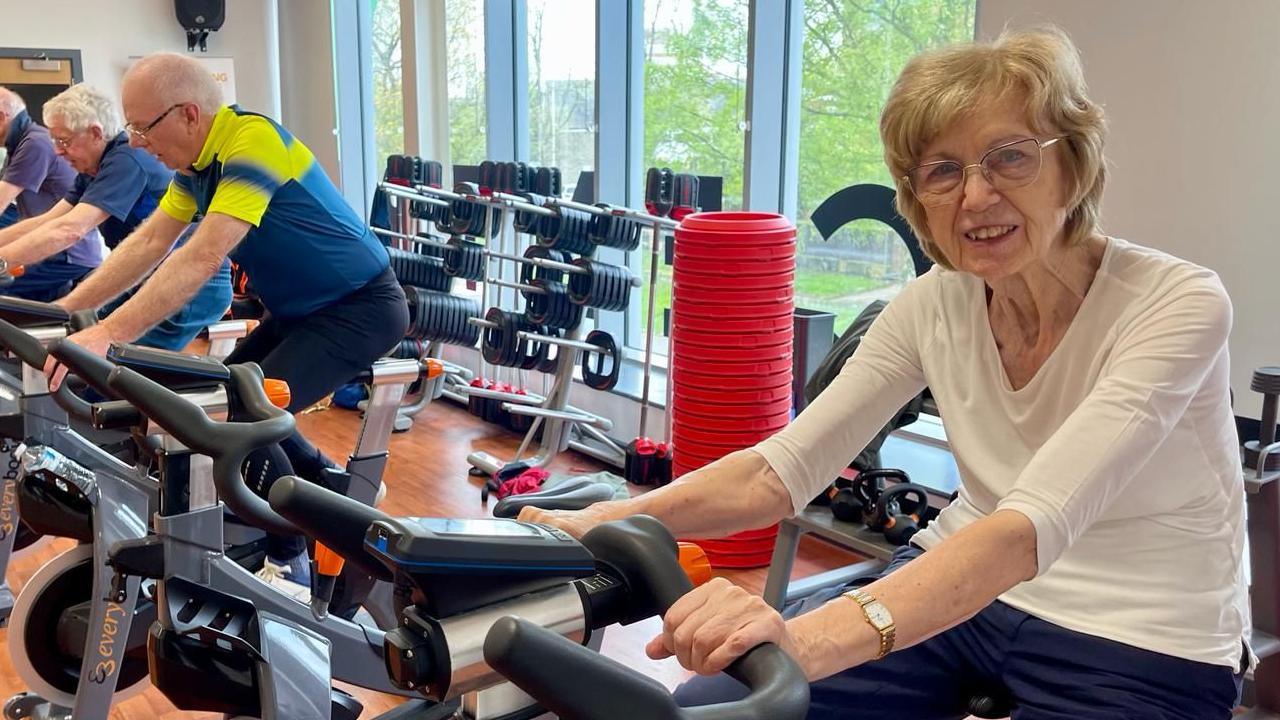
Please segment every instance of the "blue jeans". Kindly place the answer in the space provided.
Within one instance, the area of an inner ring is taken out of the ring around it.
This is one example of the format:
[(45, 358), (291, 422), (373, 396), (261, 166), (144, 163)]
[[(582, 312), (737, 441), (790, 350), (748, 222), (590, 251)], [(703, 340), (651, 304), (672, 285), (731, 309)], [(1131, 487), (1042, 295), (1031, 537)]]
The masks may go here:
[[(996, 601), (967, 621), (924, 642), (811, 684), (810, 719), (845, 718), (852, 720), (960, 720), (966, 717), (968, 697), (988, 688), (1005, 690), (1015, 703), (1012, 720), (1229, 720), (1239, 699), (1241, 679), (1231, 668), (1177, 658), (1064, 629)], [(676, 701), (687, 708), (745, 697), (745, 687), (726, 675), (694, 678), (676, 690)], [(848, 588), (836, 586), (789, 605), (783, 614), (790, 618), (819, 607)], [(924, 552), (916, 547), (901, 547), (882, 575), (896, 570)], [(867, 584), (877, 578), (867, 578), (855, 584)]]
[(12, 284), (0, 289), (0, 295), (4, 295), (42, 302), (51, 302), (65, 295), (85, 276), (96, 268), (74, 264), (67, 261), (64, 253), (60, 253), (41, 262), (25, 267), (22, 275), (14, 279)]
[[(158, 324), (137, 340), (135, 344), (167, 350), (181, 351), (207, 326), (222, 319), (231, 303), (232, 289), (229, 263), (224, 262), (222, 267), (196, 294), (188, 303), (176, 313)], [(104, 318), (134, 296), (141, 284), (103, 306), (98, 312), (99, 318)]]

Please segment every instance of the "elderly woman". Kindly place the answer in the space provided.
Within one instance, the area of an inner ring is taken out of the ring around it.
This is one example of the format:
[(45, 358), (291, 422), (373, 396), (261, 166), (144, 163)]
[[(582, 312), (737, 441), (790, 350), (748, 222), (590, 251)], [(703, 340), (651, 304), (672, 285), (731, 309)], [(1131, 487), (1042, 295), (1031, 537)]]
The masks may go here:
[[(88, 84), (77, 84), (50, 99), (43, 107), (43, 116), (56, 152), (78, 172), (65, 195), (44, 213), (0, 232), (0, 266), (29, 265), (67, 250), (86, 234), (97, 227), (108, 248), (115, 250), (156, 209), (174, 174), (143, 149), (131, 147), (113, 99)], [(185, 308), (156, 325), (138, 340), (139, 344), (181, 351), (203, 328), (221, 318), (232, 301), (229, 265), (214, 276)], [(103, 309), (103, 315), (132, 295), (128, 292)]]
[[(1243, 640), (1250, 625), (1244, 564), (1244, 496), (1227, 382), (1231, 303), (1215, 273), (1149, 248), (1099, 234), (1098, 219), (1105, 178), (1103, 111), (1087, 97), (1077, 52), (1064, 34), (1048, 30), (1009, 34), (992, 43), (959, 46), (919, 56), (904, 68), (880, 121), (886, 160), (898, 185), (899, 207), (938, 266), (905, 288), (880, 316), (838, 378), (790, 427), (752, 449), (737, 452), (659, 491), (575, 513), (527, 511), (523, 517), (581, 534), (598, 522), (637, 513), (653, 514), (680, 536), (717, 536), (768, 525), (801, 510), (855, 455), (894, 410), (928, 385), (938, 402), (963, 482), (958, 498), (870, 584), (837, 590), (785, 619), (758, 598), (720, 579), (680, 599), (647, 649), (652, 658), (674, 655), (690, 670), (712, 675), (758, 642), (780, 642), (813, 680), (811, 718), (964, 718), (966, 698), (975, 689), (1003, 688), (1017, 705), (1013, 718), (1228, 718), (1238, 698), (1240, 675), (1252, 658)], [(680, 691), (688, 705), (735, 693), (731, 680), (698, 677)]]

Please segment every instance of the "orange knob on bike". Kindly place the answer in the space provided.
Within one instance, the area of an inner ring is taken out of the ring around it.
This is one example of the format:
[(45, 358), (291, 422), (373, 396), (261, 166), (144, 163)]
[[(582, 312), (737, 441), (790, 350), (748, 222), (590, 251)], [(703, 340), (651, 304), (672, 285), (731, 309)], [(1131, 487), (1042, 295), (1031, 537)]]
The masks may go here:
[(25, 267), (22, 265), (17, 265), (15, 266), (9, 267), (7, 271), (10, 276), (14, 278), (21, 277), (25, 272)]
[(317, 542), (315, 545), (315, 557), (318, 574), (336, 577), (342, 572), (345, 563), (345, 559), (337, 553), (321, 543)]
[(434, 358), (428, 358), (422, 361), (425, 372), (425, 379), (433, 379), (444, 374), (444, 366), (440, 361)]
[(335, 588), (337, 579), (343, 569), (345, 562), (343, 557), (320, 542), (315, 542), (312, 579), (312, 595), (310, 604), (314, 616), (320, 620), (327, 619), (329, 606)]
[(689, 577), (695, 587), (703, 585), (712, 578), (711, 567), (708, 559), (701, 547), (693, 543), (681, 542), (678, 544), (679, 554), (679, 561), (682, 568)]
[(284, 409), (288, 407), (291, 401), (291, 391), (286, 381), (272, 378), (266, 378), (263, 382), (263, 386), (270, 401), (273, 405), (279, 408)]

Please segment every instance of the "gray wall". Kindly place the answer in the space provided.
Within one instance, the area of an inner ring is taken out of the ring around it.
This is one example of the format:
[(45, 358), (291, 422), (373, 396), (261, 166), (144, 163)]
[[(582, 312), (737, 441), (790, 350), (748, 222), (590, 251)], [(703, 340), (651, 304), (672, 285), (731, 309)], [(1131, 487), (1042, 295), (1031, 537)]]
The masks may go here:
[[(0, 47), (79, 49), (82, 54), (84, 81), (118, 97), (121, 78), (134, 57), (160, 51), (186, 53), (185, 33), (176, 20), (173, 0), (117, 0), (88, 2), (84, 0), (40, 0), (36, 2), (5, 1), (0, 28)], [(207, 56), (232, 57), (235, 61), (237, 101), (246, 108), (274, 116), (279, 115), (278, 55), (276, 37), (276, 0), (233, 0), (227, 4), (226, 22), (221, 30), (209, 35)], [(32, 114), (39, 119), (38, 108)]]
[(1018, 27), (1050, 21), (1068, 31), (1080, 48), (1092, 95), (1105, 106), (1111, 129), (1108, 147), (1111, 172), (1103, 216), (1106, 233), (1160, 249), (1218, 271), (1234, 301), (1235, 321), (1231, 337), (1232, 375), (1237, 414), (1256, 418), (1261, 414), (1258, 396), (1247, 389), (1254, 367), (1280, 364), (1280, 134), (1280, 3), (1273, 0), (1232, 0), (1227, 4), (1189, 0), (979, 0), (978, 37), (991, 39), (1007, 26)]

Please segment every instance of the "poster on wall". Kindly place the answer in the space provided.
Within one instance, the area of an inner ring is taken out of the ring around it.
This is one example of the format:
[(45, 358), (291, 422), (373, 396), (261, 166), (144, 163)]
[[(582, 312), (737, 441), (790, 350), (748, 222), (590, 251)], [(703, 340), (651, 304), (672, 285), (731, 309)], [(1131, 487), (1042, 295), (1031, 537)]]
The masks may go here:
[(207, 68), (221, 89), (224, 103), (229, 104), (236, 104), (236, 91), (234, 61), (232, 57), (198, 57), (197, 60)]
[[(235, 76), (234, 59), (230, 57), (210, 57), (201, 56), (193, 58), (206, 67), (222, 91), (223, 102), (228, 105), (237, 103)], [(133, 55), (130, 59), (130, 65), (142, 57)]]

